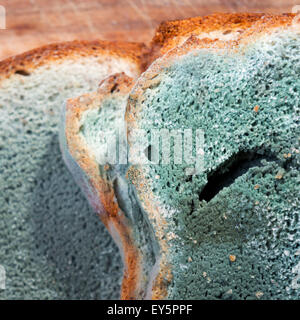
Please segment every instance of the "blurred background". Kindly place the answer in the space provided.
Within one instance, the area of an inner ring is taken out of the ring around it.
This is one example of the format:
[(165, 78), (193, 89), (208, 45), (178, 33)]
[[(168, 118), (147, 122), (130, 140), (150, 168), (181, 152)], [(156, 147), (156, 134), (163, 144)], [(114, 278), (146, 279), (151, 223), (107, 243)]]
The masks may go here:
[(294, 6), (300, 4), (300, 0), (50, 0), (0, 0), (0, 4), (6, 8), (6, 30), (0, 30), (0, 60), (47, 43), (78, 39), (90, 40), (95, 39), (141, 41), (148, 43), (151, 39), (158, 24), (163, 20), (178, 19), (200, 15), (205, 15), (216, 12), (263, 12), (268, 13), (291, 12)]

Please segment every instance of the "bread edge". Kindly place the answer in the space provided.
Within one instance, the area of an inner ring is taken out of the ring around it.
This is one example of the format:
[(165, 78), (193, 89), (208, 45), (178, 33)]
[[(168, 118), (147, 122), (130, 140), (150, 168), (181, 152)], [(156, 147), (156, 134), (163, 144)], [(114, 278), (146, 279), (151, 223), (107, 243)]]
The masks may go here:
[(273, 27), (277, 25), (284, 24), (288, 21), (294, 18), (297, 14), (289, 13), (284, 13), (279, 15), (259, 13), (216, 13), (211, 15), (195, 17), (187, 19), (167, 21), (161, 23), (157, 28), (154, 36), (151, 42), (151, 56), (156, 57), (161, 56), (171, 49), (179, 45), (182, 38), (195, 34), (208, 33), (214, 31), (219, 31), (225, 35), (234, 32), (239, 32), (242, 34), (243, 32), (256, 24), (262, 24), (266, 23), (273, 24)]
[[(81, 182), (79, 183), (89, 201), (112, 236), (121, 251), (124, 265), (124, 271), (121, 292), (121, 300), (127, 300), (140, 299), (139, 283), (142, 276), (142, 254), (139, 250), (133, 235), (133, 230), (130, 222), (119, 207), (111, 182), (100, 175), (97, 163), (93, 155), (91, 155), (83, 140), (79, 135), (80, 125), (80, 118), (85, 111), (100, 108), (102, 100), (113, 94), (128, 94), (133, 85), (133, 80), (125, 75), (125, 73), (120, 73), (108, 77), (101, 82), (98, 91), (93, 93), (83, 95), (77, 98), (68, 100), (65, 109), (65, 125), (64, 132), (66, 140), (66, 149), (62, 154), (68, 152), (81, 169), (87, 180), (85, 184)], [(65, 159), (67, 165), (69, 161)]]
[(145, 70), (148, 53), (148, 49), (145, 44), (141, 43), (127, 42), (114, 42), (98, 40), (90, 41), (84, 41), (74, 40), (74, 41), (55, 43), (43, 46), (8, 58), (0, 62), (0, 81), (10, 77), (11, 76), (16, 73), (20, 73), (26, 75), (37, 68), (54, 62), (70, 58), (78, 58), (90, 56), (99, 56), (105, 54), (115, 57), (126, 59), (136, 64), (141, 72)]

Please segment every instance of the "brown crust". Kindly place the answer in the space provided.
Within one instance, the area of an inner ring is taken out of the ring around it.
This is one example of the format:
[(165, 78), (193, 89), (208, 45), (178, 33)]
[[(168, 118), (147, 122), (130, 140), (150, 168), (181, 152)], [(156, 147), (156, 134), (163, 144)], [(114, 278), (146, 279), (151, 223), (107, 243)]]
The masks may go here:
[(171, 267), (167, 261), (168, 244), (167, 241), (168, 236), (167, 233), (167, 223), (161, 214), (161, 210), (156, 204), (152, 191), (143, 175), (143, 172), (140, 170), (132, 167), (127, 171), (127, 176), (133, 184), (138, 192), (138, 196), (140, 200), (144, 205), (144, 209), (147, 208), (146, 212), (148, 213), (149, 219), (156, 222), (156, 228), (154, 228), (155, 235), (160, 247), (160, 253), (159, 268), (160, 272), (154, 276), (153, 282), (148, 289), (150, 292), (150, 299), (155, 300), (159, 300), (167, 298), (167, 285), (171, 282), (172, 276), (171, 271)]
[(46, 45), (41, 47), (4, 60), (0, 62), (0, 81), (8, 77), (17, 72), (26, 74), (36, 68), (51, 62), (62, 60), (68, 57), (72, 57), (99, 56), (106, 54), (131, 60), (139, 66), (141, 71), (143, 71), (145, 67), (145, 61), (147, 54), (147, 47), (141, 43), (119, 42), (113, 42), (96, 40), (94, 41), (76, 41), (57, 43)]
[[(132, 129), (137, 129), (141, 104), (144, 98), (144, 93), (146, 89), (157, 85), (160, 81), (161, 75), (178, 57), (189, 53), (195, 49), (208, 48), (213, 50), (218, 49), (224, 49), (235, 50), (241, 44), (253, 43), (259, 37), (272, 31), (274, 28), (284, 26), (288, 27), (291, 26), (295, 15), (291, 14), (274, 16), (258, 15), (250, 15), (251, 20), (247, 22), (247, 15), (230, 15), (229, 22), (235, 16), (246, 20), (239, 21), (239, 26), (243, 25), (247, 27), (241, 35), (238, 40), (230, 41), (222, 41), (218, 39), (199, 39), (196, 35), (192, 34), (181, 46), (176, 47), (169, 51), (162, 57), (154, 62), (149, 68), (138, 80), (129, 97), (125, 118), (128, 130), (128, 142), (130, 146), (130, 137)], [(162, 234), (166, 228), (164, 226), (167, 222), (163, 222), (160, 214), (157, 209), (158, 201), (154, 196), (149, 187), (149, 184), (141, 168), (131, 167), (131, 179), (135, 186), (142, 204), (152, 220), (157, 221), (154, 227), (158, 239), (160, 239)], [(160, 268), (153, 286), (152, 295), (152, 299), (162, 299), (166, 298), (168, 291), (166, 279), (166, 275), (171, 279), (172, 269), (167, 260), (168, 243), (166, 240), (160, 240), (160, 244), (164, 241), (163, 245), (163, 257), (161, 261)], [(180, 24), (178, 28), (170, 31), (171, 33), (162, 33), (156, 36), (153, 41), (158, 43), (162, 49), (169, 39), (174, 40), (173, 45), (176, 41), (172, 36), (179, 34), (185, 34), (186, 30), (180, 29), (183, 26), (191, 24), (190, 29), (192, 28), (194, 21), (190, 19), (185, 21), (177, 21), (168, 23), (164, 26), (167, 30), (169, 26)], [(227, 31), (229, 25), (224, 24), (229, 15), (224, 15), (224, 21), (219, 14), (217, 27)], [(213, 29), (214, 24), (204, 27)], [(216, 14), (210, 18), (215, 21)], [(194, 18), (199, 22), (203, 18)], [(260, 17), (254, 23), (255, 17)], [(248, 29), (249, 24), (253, 25)]]
[(94, 195), (94, 199), (90, 199), (90, 201), (98, 212), (101, 219), (104, 224), (114, 237), (117, 231), (117, 237), (121, 242), (120, 246), (123, 250), (124, 262), (124, 272), (121, 293), (121, 298), (126, 300), (129, 299), (139, 299), (139, 283), (142, 266), (141, 252), (137, 248), (132, 232), (132, 226), (118, 205), (111, 182), (100, 175), (97, 163), (94, 158), (90, 153), (79, 134), (81, 116), (87, 110), (91, 110), (100, 107), (103, 99), (111, 95), (117, 96), (119, 95), (123, 96), (128, 94), (133, 85), (133, 79), (127, 77), (123, 72), (109, 77), (101, 82), (98, 91), (94, 93), (84, 95), (75, 99), (68, 100), (66, 108), (66, 126), (65, 131), (67, 142), (69, 152), (77, 163), (85, 173), (93, 190)]
[(226, 14), (222, 13), (218, 13), (207, 16), (198, 17), (182, 20), (167, 21), (160, 24), (151, 43), (152, 53), (153, 58), (159, 56), (181, 43), (182, 39), (186, 38), (193, 34), (198, 35), (215, 31), (221, 31), (225, 35), (233, 32), (237, 32), (241, 34), (246, 30), (254, 26), (257, 22), (262, 23), (268, 23), (269, 21), (280, 24), (285, 24), (295, 17), (295, 14), (290, 14), (274, 15), (259, 13), (230, 13)]
[[(136, 127), (137, 111), (132, 105), (137, 105), (139, 101), (143, 99), (143, 91), (149, 87), (160, 81), (160, 71), (169, 66), (176, 57), (183, 55), (194, 49), (209, 48), (213, 49), (222, 48), (233, 49), (238, 47), (242, 43), (253, 42), (261, 35), (271, 32), (273, 29), (281, 27), (291, 27), (296, 14), (284, 14), (280, 15), (262, 15), (262, 18), (251, 25), (251, 28), (245, 29), (238, 39), (226, 41), (218, 39), (207, 39), (209, 38), (199, 39), (195, 33), (189, 34), (187, 39), (182, 45), (176, 46), (159, 59), (155, 60), (151, 66), (147, 70), (138, 80), (133, 90), (130, 95), (126, 113), (126, 120), (132, 127)], [(222, 25), (224, 31), (228, 29), (227, 25)], [(242, 16), (239, 14), (232, 14), (229, 16)], [(171, 40), (176, 42), (176, 38), (170, 38)], [(185, 23), (185, 21), (180, 21), (181, 25)], [(247, 20), (242, 23), (248, 25)], [(218, 15), (222, 21), (221, 14)], [(213, 14), (212, 17), (213, 17), (217, 16)]]

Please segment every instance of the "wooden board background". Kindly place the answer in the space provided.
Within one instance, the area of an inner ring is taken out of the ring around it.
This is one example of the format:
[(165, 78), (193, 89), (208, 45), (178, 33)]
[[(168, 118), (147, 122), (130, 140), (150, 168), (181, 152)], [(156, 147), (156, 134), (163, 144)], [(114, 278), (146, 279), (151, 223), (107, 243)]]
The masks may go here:
[(162, 20), (178, 19), (200, 15), (205, 15), (215, 12), (265, 12), (269, 13), (290, 12), (294, 5), (300, 4), (300, 0), (85, 0), (0, 0), (0, 4), (6, 8), (6, 30), (0, 30), (0, 60), (7, 57), (47, 43), (78, 39), (95, 39), (140, 41), (149, 42), (153, 35), (156, 27)]

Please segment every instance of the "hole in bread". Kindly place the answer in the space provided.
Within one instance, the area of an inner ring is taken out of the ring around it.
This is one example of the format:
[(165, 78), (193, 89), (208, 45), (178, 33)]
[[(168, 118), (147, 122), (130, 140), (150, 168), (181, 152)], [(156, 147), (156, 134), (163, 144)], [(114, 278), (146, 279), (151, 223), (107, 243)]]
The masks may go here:
[(15, 71), (15, 74), (18, 74), (24, 76), (29, 76), (30, 74), (31, 73), (24, 69), (19, 69)]
[(208, 178), (208, 182), (202, 191), (199, 196), (200, 201), (204, 200), (209, 201), (215, 197), (223, 188), (228, 187), (239, 177), (247, 173), (249, 169), (264, 166), (261, 162), (262, 160), (271, 161), (277, 161), (276, 157), (267, 152), (263, 155), (259, 154), (254, 151), (241, 151), (234, 155), (213, 172)]
[(115, 91), (119, 92), (118, 85), (116, 82), (111, 89), (110, 92), (111, 93), (113, 93)]

